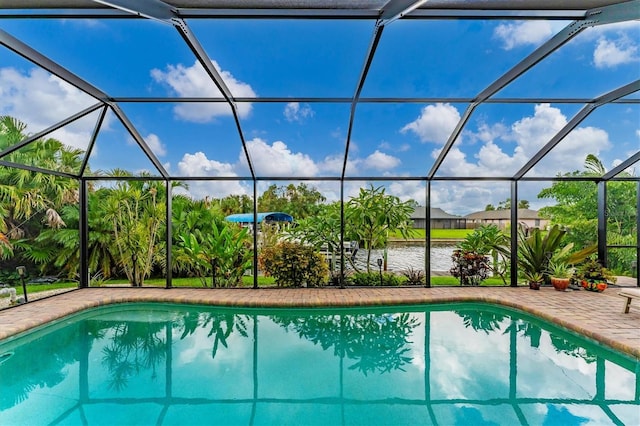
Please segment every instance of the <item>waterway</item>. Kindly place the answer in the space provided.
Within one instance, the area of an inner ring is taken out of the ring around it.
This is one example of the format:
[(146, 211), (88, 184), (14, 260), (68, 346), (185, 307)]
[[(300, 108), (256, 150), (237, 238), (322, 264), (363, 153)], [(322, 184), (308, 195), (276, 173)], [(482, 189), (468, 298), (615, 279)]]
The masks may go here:
[[(417, 270), (425, 270), (425, 251), (424, 242), (415, 243), (413, 242), (394, 242), (387, 250), (387, 270), (394, 272), (400, 272), (409, 268)], [(432, 243), (430, 251), (430, 265), (432, 273), (443, 272), (448, 272), (452, 266), (451, 255), (456, 245), (450, 242), (442, 243)], [(383, 258), (383, 250), (372, 250), (371, 257), (371, 265), (377, 269), (377, 259)], [(367, 251), (361, 248), (356, 254), (356, 260), (358, 264), (364, 265), (366, 261)]]

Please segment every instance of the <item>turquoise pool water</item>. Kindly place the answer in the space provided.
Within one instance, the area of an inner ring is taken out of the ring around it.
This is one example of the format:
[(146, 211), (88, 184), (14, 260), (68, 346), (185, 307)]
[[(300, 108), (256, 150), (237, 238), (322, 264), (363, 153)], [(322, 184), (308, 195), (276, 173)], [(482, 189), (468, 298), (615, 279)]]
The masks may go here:
[(406, 425), (427, 424), (450, 425), (507, 425), (640, 424), (640, 363), (518, 312), (488, 305), (468, 304), (347, 309), (265, 310), (153, 304), (132, 304), (95, 309), (0, 344), (0, 424), (165, 425), (219, 424), (224, 425)]

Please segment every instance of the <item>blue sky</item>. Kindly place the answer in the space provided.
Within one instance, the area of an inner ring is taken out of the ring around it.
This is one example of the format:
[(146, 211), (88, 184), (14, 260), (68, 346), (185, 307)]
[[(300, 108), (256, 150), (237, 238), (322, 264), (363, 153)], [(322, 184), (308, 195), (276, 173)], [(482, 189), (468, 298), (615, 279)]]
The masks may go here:
[[(374, 26), (370, 21), (284, 20), (195, 20), (187, 21), (235, 97), (352, 97)], [(569, 23), (564, 21), (516, 21), (482, 20), (398, 21), (385, 28), (361, 96), (366, 97), (473, 97)], [(0, 21), (1, 28), (114, 97), (221, 97), (175, 29), (150, 20), (58, 20), (17, 19)], [(292, 102), (238, 104), (236, 107), (257, 176), (308, 177), (340, 177), (344, 156), (350, 105), (346, 103)], [(386, 103), (361, 103), (356, 110), (346, 176), (422, 177), (429, 171), (446, 140), (467, 107), (467, 103)], [(226, 103), (141, 103), (119, 104), (170, 174), (176, 176), (251, 176), (230, 109)], [(555, 103), (491, 104), (478, 106), (436, 177), (510, 176), (526, 163), (584, 105)], [(640, 78), (640, 23), (634, 22), (589, 28), (498, 93), (495, 97), (596, 97)], [(607, 105), (595, 111), (527, 175), (548, 177), (581, 168), (586, 154), (595, 153), (609, 169), (640, 150), (640, 104)], [(96, 102), (6, 49), (0, 47), (0, 114), (12, 115), (27, 123), (29, 132), (36, 132)], [(433, 182), (431, 204), (461, 215), (504, 200), (510, 195), (508, 182)], [(118, 167), (136, 171), (152, 168), (115, 117), (109, 114), (89, 163), (94, 170)], [(55, 137), (72, 146), (85, 149), (97, 117), (95, 113), (56, 132)], [(232, 193), (253, 193), (248, 181), (190, 184), (193, 197), (222, 196)], [(384, 183), (394, 195), (424, 203), (424, 182), (398, 180)], [(527, 184), (519, 195), (537, 208), (545, 203), (535, 199), (540, 186)], [(340, 187), (333, 182), (311, 181), (330, 199), (337, 199)], [(345, 182), (347, 196), (370, 182)]]

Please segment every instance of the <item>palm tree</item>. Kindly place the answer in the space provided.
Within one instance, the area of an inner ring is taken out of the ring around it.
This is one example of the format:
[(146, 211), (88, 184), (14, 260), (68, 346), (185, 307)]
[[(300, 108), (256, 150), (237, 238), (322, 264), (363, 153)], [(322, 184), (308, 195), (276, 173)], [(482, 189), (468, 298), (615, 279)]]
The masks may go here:
[[(99, 200), (99, 210), (103, 212), (104, 218), (112, 224), (113, 234), (113, 244), (111, 252), (118, 264), (133, 286), (141, 286), (145, 277), (149, 276), (153, 267), (159, 260), (159, 253), (163, 252), (163, 244), (160, 239), (161, 231), (165, 222), (165, 203), (161, 201), (166, 194), (162, 183), (154, 181), (127, 180), (119, 182), (107, 191), (104, 199)], [(113, 176), (130, 177), (131, 173), (117, 169), (109, 174)]]
[[(0, 231), (3, 235), (0, 239), (4, 241), (2, 253), (5, 257), (13, 255), (13, 251), (7, 248), (14, 247), (24, 259), (45, 265), (55, 251), (54, 247), (35, 244), (35, 239), (42, 231), (42, 222), (50, 228), (57, 229), (64, 227), (65, 223), (60, 214), (61, 209), (65, 206), (77, 203), (78, 197), (78, 185), (76, 180), (55, 175), (8, 167), (0, 167)], [(57, 139), (47, 138), (37, 140), (3, 157), (2, 160), (24, 165), (75, 174), (79, 169), (84, 151), (70, 148)], [(26, 124), (12, 117), (0, 115), (0, 151), (11, 147), (28, 137)]]

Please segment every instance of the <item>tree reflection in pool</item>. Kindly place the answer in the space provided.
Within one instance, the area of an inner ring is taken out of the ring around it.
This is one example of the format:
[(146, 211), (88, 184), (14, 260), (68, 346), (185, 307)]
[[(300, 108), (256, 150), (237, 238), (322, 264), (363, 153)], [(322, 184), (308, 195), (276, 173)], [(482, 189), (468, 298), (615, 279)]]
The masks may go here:
[(343, 309), (235, 309), (176, 305), (140, 304), (99, 308), (0, 344), (0, 355), (9, 354), (0, 365), (0, 424), (261, 424), (569, 424), (587, 422), (602, 424), (640, 424), (640, 367), (638, 361), (589, 342), (529, 316), (488, 305), (466, 304)]

